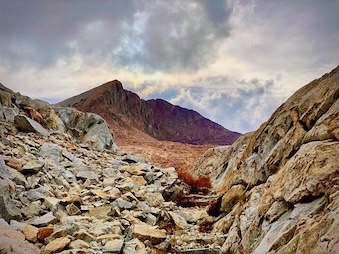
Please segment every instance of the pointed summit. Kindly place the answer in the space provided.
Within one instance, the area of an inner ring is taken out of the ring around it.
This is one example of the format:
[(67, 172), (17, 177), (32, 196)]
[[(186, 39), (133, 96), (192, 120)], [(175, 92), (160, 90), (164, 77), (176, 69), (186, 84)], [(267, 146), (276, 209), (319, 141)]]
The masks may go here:
[(164, 100), (159, 99), (146, 101), (141, 99), (138, 95), (132, 92), (125, 90), (122, 85), (118, 80), (113, 80), (79, 95), (58, 103), (58, 105), (63, 106), (74, 107), (82, 111), (91, 112), (99, 114), (109, 122), (116, 133), (122, 127), (130, 130), (134, 128), (147, 134), (156, 139), (199, 145), (203, 144), (226, 145), (232, 144), (240, 134), (226, 129), (220, 125), (205, 118), (195, 111), (186, 109), (172, 104)]

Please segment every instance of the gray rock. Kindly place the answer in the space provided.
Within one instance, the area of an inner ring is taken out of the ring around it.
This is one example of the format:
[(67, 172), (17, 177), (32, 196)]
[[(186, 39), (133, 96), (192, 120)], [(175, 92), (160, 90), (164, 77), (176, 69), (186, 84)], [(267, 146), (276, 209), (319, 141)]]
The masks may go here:
[(121, 198), (117, 198), (114, 202), (111, 203), (111, 206), (114, 207), (119, 207), (121, 209), (131, 209), (133, 207), (133, 203), (128, 201), (126, 201)]
[(29, 224), (39, 227), (44, 227), (50, 224), (53, 224), (57, 222), (57, 220), (55, 216), (54, 216), (52, 212), (50, 212), (40, 217), (28, 221)]
[(92, 180), (99, 181), (97, 174), (92, 171), (79, 171), (77, 172), (76, 173), (76, 177), (81, 179), (85, 179), (85, 180), (87, 179)]
[(8, 179), (0, 179), (0, 217), (4, 219), (8, 222), (13, 219), (18, 220), (22, 219), (21, 218), (21, 213), (19, 209), (14, 201), (11, 196), (11, 194), (15, 189), (15, 184), (11, 181)]
[(37, 216), (39, 215), (42, 209), (40, 200), (36, 202), (30, 202), (27, 206), (23, 207), (20, 209), (23, 214), (28, 218), (33, 218), (31, 217)]
[(104, 253), (105, 252), (107, 252), (111, 253), (111, 252), (115, 253), (119, 253), (121, 250), (123, 246), (124, 242), (124, 240), (122, 239), (116, 239), (112, 240), (109, 240), (105, 245), (103, 248)]
[(83, 136), (82, 142), (91, 143), (94, 149), (99, 151), (104, 149), (111, 150), (114, 142), (114, 137), (113, 133), (105, 121), (104, 123), (94, 125), (94, 126), (90, 128), (84, 137)]
[(59, 146), (55, 144), (51, 143), (45, 143), (41, 146), (39, 154), (45, 159), (49, 159), (53, 161), (58, 164), (61, 160), (62, 151), (63, 149)]
[(65, 149), (62, 149), (62, 156), (68, 160), (76, 165), (81, 165), (82, 163), (80, 159), (76, 157)]
[(11, 173), (8, 169), (4, 161), (2, 156), (0, 154), (0, 175), (3, 177), (9, 178), (12, 174)]
[(34, 201), (41, 200), (45, 200), (46, 198), (46, 196), (43, 192), (42, 194), (43, 190), (39, 188), (40, 189), (36, 189), (30, 190), (26, 192), (25, 193), (26, 196), (28, 200), (32, 202)]
[(126, 244), (125, 245), (123, 249), (123, 253), (126, 254), (146, 254), (147, 252), (146, 247), (143, 242), (142, 242), (138, 239), (136, 238), (124, 243)]
[(14, 118), (14, 123), (17, 128), (22, 131), (27, 132), (34, 132), (40, 135), (45, 136), (49, 136), (50, 134), (48, 131), (37, 122), (30, 118), (26, 116), (22, 115), (16, 115)]
[(120, 179), (124, 178), (124, 175), (122, 174), (118, 168), (104, 168), (102, 172), (104, 176), (109, 177), (111, 177), (115, 179)]
[(2, 119), (6, 121), (11, 122), (11, 123), (14, 122), (15, 116), (19, 115), (18, 114), (18, 109), (11, 108), (5, 107), (0, 107), (0, 119)]
[(133, 163), (146, 163), (146, 160), (138, 156), (133, 155), (129, 154), (126, 154), (124, 155), (120, 158), (121, 160), (130, 164)]
[(35, 174), (42, 170), (43, 167), (45, 163), (43, 161), (37, 160), (32, 160), (34, 161), (30, 161), (23, 166), (20, 172), (24, 174)]

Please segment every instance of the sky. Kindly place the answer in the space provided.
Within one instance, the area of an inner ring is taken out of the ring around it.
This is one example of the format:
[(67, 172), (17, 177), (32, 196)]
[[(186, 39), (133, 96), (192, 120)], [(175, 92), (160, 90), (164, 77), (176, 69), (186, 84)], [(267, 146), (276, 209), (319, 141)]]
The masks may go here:
[(256, 130), (287, 99), (302, 86), (330, 71), (338, 65), (339, 53), (339, 0), (111, 0), (0, 0), (0, 83), (16, 92), (52, 103), (58, 102), (115, 79), (121, 81), (124, 88), (138, 94), (143, 99), (164, 99), (176, 105), (194, 110), (229, 129), (243, 133)]

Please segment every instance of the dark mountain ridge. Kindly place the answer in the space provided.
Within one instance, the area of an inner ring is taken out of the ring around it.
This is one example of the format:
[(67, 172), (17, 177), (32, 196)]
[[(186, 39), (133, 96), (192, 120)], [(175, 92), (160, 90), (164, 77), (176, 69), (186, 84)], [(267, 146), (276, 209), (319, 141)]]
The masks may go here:
[(117, 79), (97, 87), (78, 95), (65, 100), (57, 104), (60, 106), (74, 107), (81, 111), (97, 113), (103, 117), (111, 125), (113, 129), (121, 127), (129, 129), (135, 128), (144, 132), (152, 137), (157, 139), (192, 144), (202, 144), (231, 145), (240, 135), (239, 133), (227, 130), (222, 126), (202, 116), (193, 110), (186, 109), (161, 99), (143, 100), (135, 93), (125, 90), (122, 85)]

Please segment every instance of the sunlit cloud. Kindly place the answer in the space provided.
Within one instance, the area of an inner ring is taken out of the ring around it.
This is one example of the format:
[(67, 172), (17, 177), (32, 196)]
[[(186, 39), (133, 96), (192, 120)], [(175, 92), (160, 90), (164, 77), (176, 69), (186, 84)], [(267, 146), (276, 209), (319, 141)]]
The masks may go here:
[(243, 132), (255, 130), (262, 122), (267, 120), (271, 113), (300, 87), (330, 71), (338, 64), (339, 32), (338, 2), (309, 0), (294, 1), (244, 0), (220, 0), (211, 1), (197, 0), (177, 1), (153, 0), (149, 1), (119, 0), (99, 2), (92, 0), (80, 1), (47, 1), (40, 0), (22, 1), (18, 5), (9, 0), (0, 1), (0, 82), (13, 90), (32, 97), (57, 102), (115, 79), (120, 80), (125, 88), (139, 94), (142, 99), (163, 98), (175, 104), (192, 109), (232, 130)]

